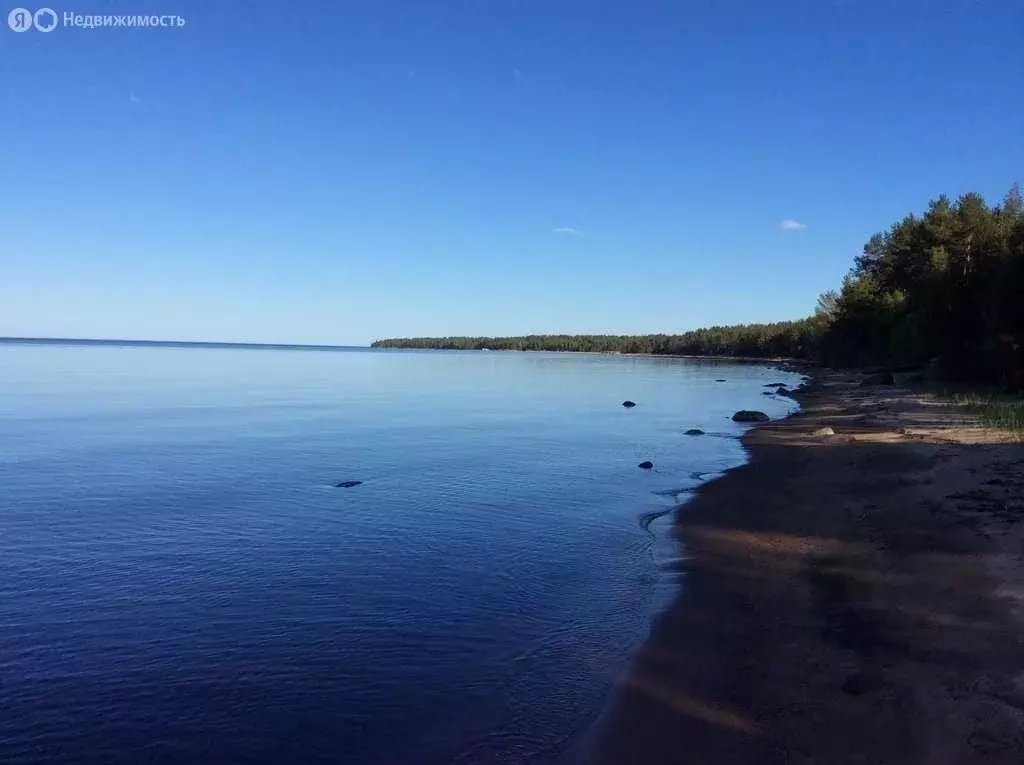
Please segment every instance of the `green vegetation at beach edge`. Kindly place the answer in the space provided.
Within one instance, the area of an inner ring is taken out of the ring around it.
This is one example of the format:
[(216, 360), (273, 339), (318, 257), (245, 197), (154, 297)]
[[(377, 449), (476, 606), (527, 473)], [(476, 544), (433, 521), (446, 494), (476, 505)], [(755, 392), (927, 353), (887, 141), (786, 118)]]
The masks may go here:
[[(801, 359), (836, 366), (882, 366), (901, 369), (930, 368), (936, 377), (962, 382), (995, 384), (1016, 390), (1024, 389), (1024, 201), (1018, 186), (1014, 186), (1000, 204), (989, 205), (980, 194), (966, 193), (954, 201), (944, 195), (932, 201), (923, 214), (910, 214), (886, 230), (871, 237), (838, 291), (821, 294), (814, 315), (797, 321), (702, 328), (680, 334), (624, 335), (535, 335), (511, 337), (394, 338), (376, 341), (373, 347), (392, 348), (615, 352), (619, 353)], [(986, 415), (993, 423), (1021, 423), (1022, 404), (1016, 400), (986, 402)]]
[(983, 423), (988, 426), (1011, 431), (1024, 435), (1024, 398), (1019, 396), (996, 393), (987, 393), (970, 392), (953, 394), (952, 399), (956, 405), (964, 406), (969, 410), (979, 415)]

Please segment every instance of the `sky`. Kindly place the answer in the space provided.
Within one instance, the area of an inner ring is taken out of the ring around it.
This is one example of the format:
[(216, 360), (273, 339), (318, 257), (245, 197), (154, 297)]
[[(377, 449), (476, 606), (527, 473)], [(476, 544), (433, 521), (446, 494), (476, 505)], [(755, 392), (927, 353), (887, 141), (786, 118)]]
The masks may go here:
[(1020, 0), (461, 0), (151, 1), (52, 3), (57, 14), (174, 14), (186, 19), (183, 27), (0, 31), (0, 335), (357, 344), (392, 336), (674, 332), (714, 324), (783, 320), (809, 315), (820, 292), (837, 287), (867, 238), (939, 194), (978, 191), (995, 201), (1024, 176), (1024, 6)]

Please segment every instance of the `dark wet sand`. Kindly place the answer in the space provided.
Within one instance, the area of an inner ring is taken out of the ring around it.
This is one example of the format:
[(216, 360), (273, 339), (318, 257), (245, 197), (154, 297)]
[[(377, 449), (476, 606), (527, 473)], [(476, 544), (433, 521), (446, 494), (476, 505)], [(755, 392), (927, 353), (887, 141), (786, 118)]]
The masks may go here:
[[(945, 763), (1024, 764), (1024, 475), (1024, 446), (1006, 433), (983, 429), (971, 416), (941, 401), (897, 387), (858, 387), (858, 377), (827, 374), (798, 396), (802, 413), (758, 428), (745, 436), (751, 462), (704, 486), (676, 515), (684, 550), (680, 595), (656, 624), (593, 738), (592, 763)], [(810, 435), (827, 424), (837, 432), (832, 436)]]

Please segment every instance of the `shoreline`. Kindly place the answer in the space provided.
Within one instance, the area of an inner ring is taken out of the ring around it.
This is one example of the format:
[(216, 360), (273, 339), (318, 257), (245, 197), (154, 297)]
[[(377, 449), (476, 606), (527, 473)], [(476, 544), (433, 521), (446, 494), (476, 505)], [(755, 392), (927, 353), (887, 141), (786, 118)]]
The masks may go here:
[[(981, 427), (976, 417), (926, 394), (892, 386), (860, 387), (860, 376), (814, 370), (798, 363), (786, 368), (815, 377), (794, 394), (801, 411), (749, 430), (742, 439), (749, 460), (699, 488), (690, 501), (676, 509), (674, 530), (682, 544), (679, 592), (654, 624), (591, 736), (589, 762), (603, 763), (1018, 763), (1024, 761), (1024, 639), (1024, 506), (1018, 498), (1024, 485), (1024, 446), (1010, 434)], [(835, 435), (813, 434), (828, 426)]]

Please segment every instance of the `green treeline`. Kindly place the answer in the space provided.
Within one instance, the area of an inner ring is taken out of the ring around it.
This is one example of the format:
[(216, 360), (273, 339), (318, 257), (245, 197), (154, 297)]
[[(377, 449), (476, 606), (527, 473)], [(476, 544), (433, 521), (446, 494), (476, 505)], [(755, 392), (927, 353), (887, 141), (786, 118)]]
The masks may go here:
[(924, 214), (908, 216), (869, 240), (838, 291), (823, 293), (811, 318), (779, 323), (711, 327), (674, 335), (536, 335), (504, 338), (466, 337), (387, 339), (373, 343), (374, 347), (406, 348), (577, 351), (749, 357), (785, 357), (817, 360), (836, 366), (882, 365), (900, 368), (932, 366), (948, 378), (1024, 386), (1024, 204), (1016, 185), (999, 205), (990, 205), (979, 194), (966, 194), (954, 201), (943, 195), (930, 203)]
[(480, 350), (615, 352), (627, 354), (651, 354), (774, 358), (789, 357), (807, 357), (814, 352), (814, 346), (820, 339), (819, 319), (803, 320), (765, 324), (713, 327), (696, 330), (676, 335), (663, 334), (634, 336), (604, 335), (534, 335), (511, 337), (458, 337), (391, 339), (374, 342), (375, 347)]
[(989, 206), (980, 194), (966, 194), (954, 202), (944, 195), (931, 202), (924, 214), (908, 216), (868, 241), (838, 293), (826, 293), (819, 301), (819, 311), (829, 318), (823, 348), (825, 361), (837, 365), (884, 364), (903, 368), (934, 364), (948, 379), (1021, 385), (1024, 362), (1021, 356), (1024, 339), (1024, 207), (1019, 187), (1015, 186), (999, 205)]

